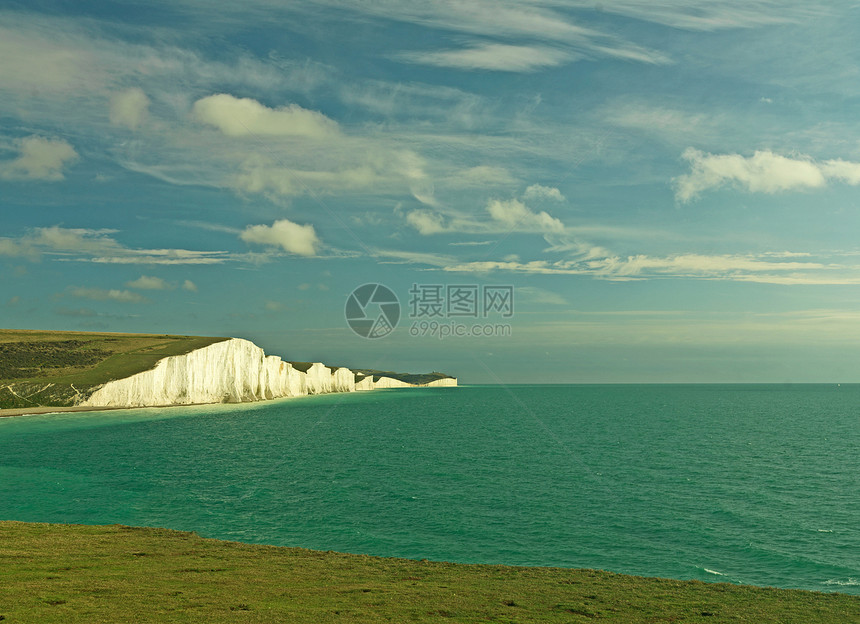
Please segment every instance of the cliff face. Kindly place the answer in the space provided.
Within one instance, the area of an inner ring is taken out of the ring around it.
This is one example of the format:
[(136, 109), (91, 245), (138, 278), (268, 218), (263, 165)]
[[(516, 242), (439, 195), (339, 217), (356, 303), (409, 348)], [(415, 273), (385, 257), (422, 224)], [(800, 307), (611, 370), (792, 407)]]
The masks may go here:
[(364, 376), (356, 380), (355, 385), (355, 391), (365, 391), (374, 389), (373, 376)]
[(456, 378), (448, 377), (446, 378), (438, 379), (422, 385), (428, 387), (455, 387), (458, 385), (458, 381)]
[(384, 376), (382, 376), (374, 382), (374, 388), (377, 389), (384, 388), (388, 388), (411, 387), (411, 384), (405, 382), (400, 380)]
[[(411, 384), (384, 377), (375, 382), (366, 376), (357, 385), (354, 372), (344, 367), (332, 369), (320, 363), (313, 363), (305, 370), (300, 370), (276, 356), (266, 356), (262, 349), (248, 341), (234, 338), (213, 344), (182, 355), (167, 357), (158, 361), (154, 368), (123, 379), (108, 382), (77, 404), (90, 407), (132, 407), (245, 402), (286, 397), (380, 388), (407, 387)], [(448, 378), (432, 382), (427, 386), (456, 385), (456, 379)]]

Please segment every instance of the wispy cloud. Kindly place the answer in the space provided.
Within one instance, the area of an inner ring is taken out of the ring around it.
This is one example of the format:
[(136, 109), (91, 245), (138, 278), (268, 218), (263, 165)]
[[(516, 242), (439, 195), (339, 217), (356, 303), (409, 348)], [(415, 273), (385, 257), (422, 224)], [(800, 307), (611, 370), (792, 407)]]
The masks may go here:
[(525, 301), (536, 304), (549, 305), (568, 305), (569, 303), (565, 298), (556, 292), (536, 287), (528, 286), (521, 286), (516, 288), (516, 295), (519, 302), (525, 299)]
[(441, 268), (449, 266), (455, 263), (456, 259), (450, 255), (427, 252), (386, 249), (379, 248), (371, 250), (375, 258), (379, 258), (381, 263), (398, 264), (415, 264)]
[(133, 130), (145, 122), (148, 116), (150, 101), (142, 89), (138, 87), (132, 87), (112, 95), (110, 102), (109, 119), (112, 124), (126, 127)]
[(124, 303), (141, 303), (148, 302), (147, 298), (137, 293), (128, 290), (110, 289), (95, 288), (89, 287), (70, 287), (68, 292), (72, 297), (83, 298), (98, 301), (112, 301)]
[(390, 4), (360, 3), (349, 0), (336, 0), (331, 3), (368, 15), (406, 22), (429, 28), (464, 33), (474, 38), (470, 47), (457, 50), (402, 51), (397, 57), (403, 60), (470, 70), (481, 69), (515, 71), (532, 71), (587, 57), (610, 57), (633, 62), (656, 63), (670, 62), (666, 55), (577, 22), (571, 9), (583, 9), (577, 3), (541, 2), (522, 3), (509, 0), (466, 0), (462, 2), (450, 2), (446, 0), (430, 0), (426, 2)]
[(691, 138), (701, 141), (709, 140), (719, 135), (720, 131), (719, 119), (713, 114), (706, 114), (700, 110), (689, 111), (674, 107), (634, 101), (625, 98), (607, 106), (602, 113), (603, 121), (611, 127), (637, 131), (643, 135), (655, 137), (674, 144), (680, 143), (689, 145)]
[(537, 202), (548, 200), (564, 201), (564, 197), (557, 188), (543, 186), (535, 184), (528, 187), (520, 199), (516, 198), (505, 199), (493, 198), (487, 200), (483, 214), (471, 214), (459, 212), (424, 209), (416, 209), (405, 214), (406, 222), (422, 235), (431, 235), (445, 233), (498, 233), (509, 234), (514, 232), (563, 233), (566, 229), (562, 221), (545, 211), (531, 208), (524, 201)]
[(111, 255), (92, 257), (90, 261), (103, 264), (168, 265), (208, 265), (219, 264), (240, 258), (225, 251), (208, 251), (177, 249), (136, 249), (124, 248)]
[(117, 230), (53, 227), (38, 228), (22, 236), (15, 238), (0, 238), (0, 255), (37, 260), (45, 254), (57, 259), (64, 260), (84, 261), (107, 264), (139, 264), (162, 265), (199, 264), (219, 264), (235, 257), (224, 251), (209, 251), (178, 249), (162, 249), (130, 248), (117, 241), (111, 234), (115, 234)]
[(642, 254), (624, 257), (612, 254), (606, 249), (583, 242), (566, 247), (569, 257), (559, 260), (506, 258), (463, 261), (447, 255), (389, 251), (377, 252), (381, 255), (399, 257), (401, 261), (426, 266), (431, 269), (448, 272), (477, 274), (510, 273), (526, 275), (577, 275), (601, 280), (622, 281), (665, 279), (732, 281), (790, 285), (847, 285), (860, 284), (860, 265), (839, 261), (852, 254), (838, 254), (828, 258), (817, 258), (807, 252), (770, 252), (758, 254), (734, 254), (712, 255), (692, 253), (663, 256)]
[(405, 52), (395, 55), (396, 59), (408, 62), (467, 70), (482, 70), (520, 72), (529, 72), (559, 65), (574, 59), (576, 55), (572, 52), (550, 47), (491, 43), (481, 43), (467, 48), (450, 50), (414, 52)]
[[(695, 31), (708, 31), (756, 27), (766, 25), (797, 22), (815, 15), (825, 12), (826, 8), (795, 0), (784, 2), (773, 0), (729, 0), (717, 3), (706, 0), (665, 0), (657, 3), (646, 0), (618, 0), (600, 6), (600, 10), (615, 13), (680, 29)], [(569, 4), (581, 5), (585, 3), (573, 1)]]

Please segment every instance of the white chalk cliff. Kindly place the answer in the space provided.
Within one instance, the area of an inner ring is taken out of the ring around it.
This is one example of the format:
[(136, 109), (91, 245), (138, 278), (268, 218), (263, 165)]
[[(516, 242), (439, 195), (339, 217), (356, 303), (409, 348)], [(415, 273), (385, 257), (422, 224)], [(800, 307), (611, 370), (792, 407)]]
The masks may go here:
[[(166, 357), (158, 361), (154, 368), (128, 377), (104, 383), (79, 405), (91, 407), (133, 407), (246, 402), (314, 394), (413, 386), (405, 382), (387, 377), (380, 377), (374, 384), (373, 377), (360, 375), (357, 383), (355, 373), (346, 367), (330, 368), (321, 363), (294, 366), (276, 356), (266, 356), (261, 348), (247, 340), (231, 338), (182, 355)], [(457, 386), (456, 378), (442, 378), (423, 385), (428, 386)]]

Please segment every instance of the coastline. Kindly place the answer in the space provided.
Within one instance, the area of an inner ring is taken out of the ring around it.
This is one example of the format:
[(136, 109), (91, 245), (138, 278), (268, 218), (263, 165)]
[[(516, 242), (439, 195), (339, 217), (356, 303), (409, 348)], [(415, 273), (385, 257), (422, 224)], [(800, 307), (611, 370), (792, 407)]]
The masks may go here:
[[(217, 402), (181, 403), (158, 405), (101, 406), (88, 406), (84, 405), (72, 406), (37, 406), (22, 408), (0, 408), (0, 418), (9, 418), (30, 415), (41, 415), (57, 413), (88, 412), (115, 410), (164, 409), (187, 407), (230, 405), (254, 405), (279, 401), (297, 399), (312, 396), (323, 396), (327, 394), (340, 394), (335, 392), (312, 395), (285, 396), (268, 399), (259, 399), (250, 401), (228, 402)], [(381, 387), (373, 391), (395, 390), (400, 388), (395, 387), (389, 388)], [(403, 387), (433, 387), (431, 386), (413, 385)]]
[[(415, 374), (331, 366), (318, 362), (285, 361), (278, 356), (268, 355), (251, 341), (238, 338), (202, 338), (178, 337), (166, 347), (164, 341), (171, 336), (139, 335), (134, 343), (117, 345), (114, 336), (101, 342), (91, 336), (85, 341), (75, 332), (52, 332), (49, 337), (66, 339), (55, 343), (61, 345), (97, 344), (101, 355), (112, 353), (116, 361), (104, 358), (95, 366), (78, 362), (84, 369), (66, 377), (49, 374), (39, 378), (22, 378), (13, 374), (0, 389), (0, 418), (27, 415), (151, 407), (156, 408), (227, 403), (249, 403), (298, 396), (373, 390), (385, 388), (432, 386), (457, 386), (456, 378), (441, 373)], [(71, 347), (65, 352), (53, 342), (21, 340), (21, 333), (14, 330), (0, 330), (16, 347), (25, 361), (67, 363), (61, 356), (81, 355)], [(153, 356), (141, 364), (137, 356), (142, 348)], [(49, 345), (44, 353), (37, 348), (43, 343)]]
[(233, 403), (183, 403), (147, 406), (87, 406), (83, 405), (75, 406), (59, 406), (55, 407), (45, 406), (37, 406), (26, 408), (10, 408), (0, 409), (0, 418), (8, 418), (29, 415), (40, 415), (56, 413), (85, 412), (116, 410), (157, 409), (165, 409), (183, 407), (193, 407), (209, 405), (228, 405), (255, 404), (278, 400), (298, 398), (301, 397), (279, 397), (275, 399), (266, 399)]
[(8, 418), (29, 415), (40, 415), (56, 413), (85, 412), (91, 412), (115, 410), (163, 409), (186, 407), (196, 407), (209, 405), (213, 406), (224, 405), (251, 405), (275, 401), (293, 399), (302, 397), (289, 396), (270, 399), (262, 399), (254, 401), (246, 401), (230, 403), (221, 402), (205, 403), (181, 403), (161, 405), (143, 406), (138, 405), (128, 406), (60, 406), (56, 407), (38, 406), (27, 408), (10, 408), (0, 409), (0, 418)]
[(79, 406), (57, 407), (34, 406), (29, 408), (12, 408), (0, 409), (0, 418), (13, 417), (27, 415), (40, 415), (53, 413), (98, 411), (122, 409), (130, 409), (121, 407), (95, 407)]

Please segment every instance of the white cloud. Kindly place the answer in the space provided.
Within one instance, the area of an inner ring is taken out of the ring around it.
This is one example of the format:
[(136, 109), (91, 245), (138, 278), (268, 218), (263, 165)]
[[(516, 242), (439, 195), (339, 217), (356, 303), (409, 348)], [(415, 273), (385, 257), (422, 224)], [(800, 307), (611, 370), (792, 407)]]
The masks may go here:
[(419, 52), (406, 52), (399, 54), (397, 58), (408, 62), (467, 70), (484, 70), (522, 72), (529, 72), (548, 67), (557, 66), (576, 57), (571, 52), (551, 47), (485, 43), (467, 49)]
[(493, 219), (513, 229), (536, 229), (549, 232), (560, 232), (564, 230), (564, 224), (544, 211), (536, 213), (529, 208), (522, 202), (516, 199), (504, 200), (493, 199), (488, 202), (486, 209)]
[(689, 147), (682, 155), (690, 164), (691, 172), (676, 179), (676, 197), (679, 201), (686, 202), (696, 198), (704, 191), (730, 184), (751, 192), (774, 193), (783, 191), (822, 188), (830, 179), (854, 185), (860, 184), (860, 164), (841, 160), (831, 160), (819, 163), (806, 156), (791, 158), (775, 154), (769, 150), (756, 151), (752, 157), (745, 157), (739, 154), (712, 155)]
[(58, 138), (50, 139), (34, 135), (17, 140), (19, 156), (14, 160), (0, 164), (0, 178), (10, 180), (29, 180), (58, 181), (64, 179), (63, 171), (64, 167), (76, 161), (79, 157), (73, 146), (63, 139)]
[(187, 279), (183, 282), (182, 287), (183, 289), (190, 292), (197, 292), (199, 287), (192, 281)]
[(166, 290), (175, 287), (161, 278), (153, 276), (149, 276), (141, 275), (138, 279), (127, 282), (126, 286), (130, 288), (145, 290)]
[(438, 213), (427, 210), (416, 210), (406, 214), (406, 220), (412, 226), (422, 235), (430, 235), (449, 231), (444, 223), (442, 216)]
[(544, 186), (537, 184), (533, 184), (527, 188), (523, 196), (523, 200), (532, 200), (549, 199), (559, 201), (564, 201), (565, 199), (561, 192), (557, 188)]
[(838, 159), (826, 161), (822, 166), (822, 172), (827, 178), (836, 180), (854, 186), (860, 184), (860, 163), (857, 163)]
[[(405, 214), (406, 222), (422, 235), (430, 235), (444, 233), (490, 233), (537, 232), (545, 235), (566, 233), (566, 228), (562, 222), (545, 211), (536, 212), (530, 208), (520, 199), (513, 198), (508, 200), (489, 199), (485, 207), (489, 220), (480, 215), (474, 215), (450, 209), (446, 211), (424, 209), (414, 210)], [(558, 189), (535, 184), (528, 187), (523, 195), (522, 199), (561, 201), (565, 199)]]
[(142, 89), (136, 87), (127, 89), (112, 96), (110, 101), (109, 116), (110, 122), (115, 125), (124, 126), (134, 130), (144, 122), (148, 116), (149, 99)]
[(240, 238), (246, 242), (284, 248), (287, 252), (305, 256), (315, 255), (320, 242), (315, 232), (313, 225), (300, 225), (285, 219), (274, 222), (271, 226), (263, 225), (257, 225), (249, 226), (240, 234)]
[(275, 109), (267, 107), (256, 100), (249, 98), (237, 98), (229, 94), (222, 93), (200, 99), (193, 104), (192, 114), (197, 121), (216, 127), (226, 135), (234, 137), (245, 136), (288, 136), (320, 139), (333, 136), (339, 132), (337, 123), (319, 112), (308, 110), (294, 104)]
[(91, 288), (83, 287), (73, 287), (68, 290), (72, 296), (100, 301), (115, 301), (125, 303), (140, 303), (148, 301), (146, 298), (139, 294), (127, 290)]
[(448, 245), (455, 246), (474, 247), (490, 245), (496, 241), (488, 240), (481, 240), (479, 241), (459, 241), (449, 242)]

